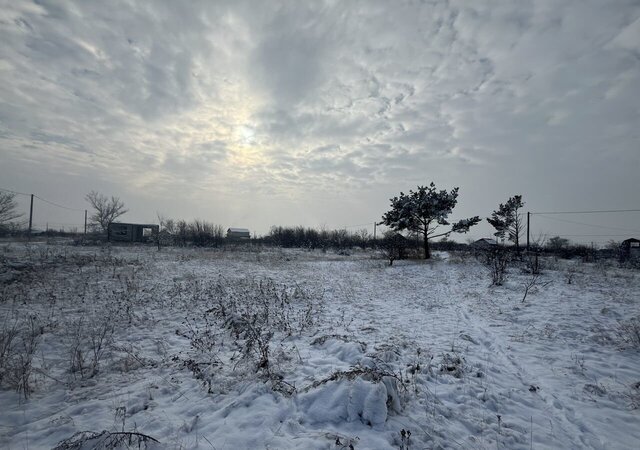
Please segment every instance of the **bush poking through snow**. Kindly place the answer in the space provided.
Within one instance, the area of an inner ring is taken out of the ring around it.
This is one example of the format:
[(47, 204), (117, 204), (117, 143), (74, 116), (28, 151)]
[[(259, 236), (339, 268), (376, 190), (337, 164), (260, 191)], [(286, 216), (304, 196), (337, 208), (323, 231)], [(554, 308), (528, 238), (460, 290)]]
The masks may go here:
[(442, 357), (440, 365), (440, 372), (454, 376), (456, 378), (461, 378), (464, 372), (464, 359), (460, 355), (456, 354), (445, 353)]
[[(292, 287), (278, 285), (271, 278), (258, 281), (250, 280), (235, 280), (235, 284), (219, 282), (215, 289), (210, 290), (210, 299), (214, 306), (207, 311), (226, 322), (240, 318), (247, 323), (266, 325), (274, 331), (278, 331), (289, 335), (300, 334), (313, 325), (322, 307), (322, 295), (306, 289), (296, 284)], [(229, 324), (234, 328), (233, 322)]]
[(7, 326), (6, 321), (0, 329), (0, 382), (1, 384), (6, 375), (15, 352), (15, 346), (14, 342), (19, 334), (17, 323)]
[(400, 446), (400, 450), (409, 450), (411, 446), (411, 432), (410, 430), (406, 430), (403, 428), (400, 433), (401, 441)]
[(4, 383), (27, 399), (32, 391), (31, 380), (33, 368), (32, 364), (34, 355), (37, 349), (43, 330), (37, 316), (32, 315), (25, 320), (19, 323), (15, 323), (8, 328), (3, 328), (0, 332), (0, 383)]
[(537, 251), (527, 252), (526, 251), (524, 260), (525, 264), (525, 270), (526, 272), (534, 275), (538, 275), (542, 273), (543, 265), (540, 257)]
[(499, 286), (503, 285), (506, 280), (508, 263), (511, 261), (511, 254), (507, 248), (500, 246), (496, 246), (495, 248), (489, 249), (486, 252), (487, 257), (486, 261), (490, 271), (492, 285)]
[(274, 371), (273, 364), (278, 360), (278, 354), (272, 354), (272, 339), (277, 333), (281, 338), (303, 333), (314, 325), (322, 308), (322, 296), (296, 284), (292, 287), (276, 284), (272, 279), (256, 280), (231, 280), (221, 279), (214, 283), (201, 283), (197, 281), (183, 285), (174, 285), (173, 289), (178, 291), (189, 299), (189, 304), (205, 306), (201, 312), (184, 320), (184, 330), (177, 330), (177, 334), (188, 338), (194, 351), (191, 358), (182, 363), (211, 391), (212, 369), (223, 363), (218, 357), (218, 352), (225, 339), (231, 334), (233, 345), (239, 353), (230, 359), (235, 362), (234, 369), (241, 363), (248, 364), (252, 372), (260, 373), (266, 380), (271, 382), (273, 389), (287, 395), (295, 393), (295, 387), (285, 382), (282, 376)]
[(153, 437), (137, 432), (110, 432), (106, 431), (98, 432), (85, 431), (76, 433), (72, 436), (60, 442), (53, 450), (78, 450), (85, 449), (104, 450), (126, 448), (134, 448), (143, 449), (158, 448), (159, 441)]
[(619, 338), (626, 346), (638, 349), (640, 349), (640, 315), (627, 320), (619, 322), (617, 330), (617, 334)]
[(634, 410), (640, 408), (640, 381), (632, 384), (629, 390), (622, 394), (627, 398), (629, 407)]
[(71, 340), (69, 351), (70, 372), (75, 378), (79, 374), (81, 379), (86, 379), (91, 378), (97, 374), (99, 369), (100, 363), (113, 340), (113, 335), (115, 330), (112, 317), (94, 318), (88, 324), (85, 317), (81, 317), (70, 325), (71, 332)]
[(402, 385), (402, 381), (400, 377), (393, 372), (382, 370), (378, 368), (373, 368), (361, 366), (358, 365), (346, 371), (336, 371), (329, 376), (321, 380), (316, 381), (309, 386), (303, 389), (304, 392), (332, 381), (345, 380), (353, 380), (359, 377), (369, 381), (375, 382), (377, 383), (382, 381), (386, 377), (394, 379)]
[(539, 278), (540, 277), (539, 273), (532, 272), (530, 276), (524, 284), (523, 282), (524, 290), (524, 294), (521, 303), (524, 303), (526, 299), (528, 294), (534, 290), (539, 287), (544, 287), (550, 284), (551, 282), (540, 283)]

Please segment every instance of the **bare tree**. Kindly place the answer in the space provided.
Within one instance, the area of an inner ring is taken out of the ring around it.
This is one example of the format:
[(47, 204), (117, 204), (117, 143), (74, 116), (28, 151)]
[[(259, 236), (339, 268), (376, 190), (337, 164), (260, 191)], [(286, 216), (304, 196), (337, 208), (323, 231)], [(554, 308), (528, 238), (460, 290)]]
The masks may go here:
[(157, 216), (159, 225), (159, 230), (165, 234), (171, 235), (175, 235), (177, 230), (176, 229), (176, 220), (172, 219), (160, 212), (157, 212)]
[(23, 214), (18, 212), (17, 211), (18, 204), (15, 200), (15, 194), (9, 193), (0, 192), (0, 228), (6, 224), (18, 218), (22, 217)]
[(125, 207), (124, 203), (117, 197), (111, 197), (110, 199), (106, 196), (95, 191), (91, 191), (85, 198), (91, 205), (94, 208), (95, 212), (91, 217), (92, 224), (100, 226), (101, 229), (106, 232), (110, 223), (114, 222), (117, 218), (123, 215), (128, 211)]

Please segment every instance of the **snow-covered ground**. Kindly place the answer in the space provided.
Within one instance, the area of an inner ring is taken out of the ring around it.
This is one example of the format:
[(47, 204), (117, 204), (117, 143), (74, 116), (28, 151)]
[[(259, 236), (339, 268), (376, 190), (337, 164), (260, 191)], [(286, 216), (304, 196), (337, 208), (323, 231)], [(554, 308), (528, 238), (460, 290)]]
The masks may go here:
[(491, 287), (488, 269), (473, 257), (441, 254), (431, 261), (397, 261), (390, 267), (372, 252), (355, 252), (347, 256), (330, 253), (247, 248), (230, 251), (141, 247), (76, 247), (60, 245), (2, 243), (0, 247), (0, 370), (0, 448), (50, 448), (82, 431), (107, 432), (92, 440), (89, 434), (75, 436), (87, 449), (124, 431), (154, 437), (142, 444), (154, 448), (210, 448), (214, 449), (295, 448), (313, 449), (532, 448), (638, 448), (640, 437), (640, 339), (640, 322), (640, 272), (605, 263), (545, 260), (543, 272), (523, 302), (524, 286), (533, 276), (512, 264), (505, 286)]

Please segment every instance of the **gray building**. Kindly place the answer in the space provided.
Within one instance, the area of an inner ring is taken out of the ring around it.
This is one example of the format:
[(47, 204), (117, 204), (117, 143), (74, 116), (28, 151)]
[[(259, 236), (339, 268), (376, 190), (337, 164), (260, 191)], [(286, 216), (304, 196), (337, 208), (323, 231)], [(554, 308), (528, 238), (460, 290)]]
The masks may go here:
[(635, 238), (631, 238), (623, 241), (620, 246), (620, 259), (623, 261), (629, 260), (633, 260), (640, 261), (640, 240)]
[(155, 242), (159, 231), (159, 226), (154, 224), (114, 223), (110, 223), (108, 229), (108, 241), (129, 242)]
[(230, 239), (250, 239), (251, 235), (249, 230), (245, 228), (228, 228), (227, 233), (227, 238)]

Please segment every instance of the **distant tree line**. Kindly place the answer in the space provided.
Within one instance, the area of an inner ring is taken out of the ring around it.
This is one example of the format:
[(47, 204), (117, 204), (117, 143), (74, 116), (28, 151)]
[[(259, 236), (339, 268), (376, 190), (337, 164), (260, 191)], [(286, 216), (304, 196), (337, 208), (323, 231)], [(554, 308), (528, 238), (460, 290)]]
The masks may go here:
[(171, 245), (184, 246), (191, 245), (205, 247), (216, 247), (222, 244), (225, 239), (225, 229), (220, 225), (198, 219), (188, 222), (184, 220), (175, 220), (166, 218), (159, 214), (158, 218), (160, 226), (160, 234), (159, 239), (164, 240), (164, 245)]
[[(391, 261), (407, 257), (409, 249), (414, 251), (422, 247), (425, 259), (430, 256), (430, 249), (445, 251), (463, 251), (472, 249), (468, 244), (460, 243), (447, 239), (453, 233), (464, 233), (481, 221), (478, 215), (451, 223), (447, 219), (457, 203), (458, 187), (450, 191), (438, 190), (433, 183), (391, 198), (391, 209), (383, 215), (380, 225), (386, 225), (389, 229), (376, 239), (365, 229), (358, 230), (315, 228), (300, 226), (272, 226), (268, 234), (259, 238), (254, 237), (250, 242), (287, 248), (328, 249), (377, 248), (385, 251)], [(159, 244), (183, 246), (218, 247), (231, 241), (226, 238), (225, 229), (220, 225), (198, 219), (190, 221), (169, 219), (158, 213), (158, 220), (160, 227)], [(524, 205), (521, 195), (515, 195), (499, 206), (486, 220), (495, 230), (494, 236), (502, 241), (507, 240), (513, 244), (513, 249), (519, 255), (524, 232), (523, 217), (520, 211)], [(581, 257), (585, 259), (600, 257), (617, 257), (621, 244), (612, 240), (602, 249), (596, 249), (592, 246), (573, 243), (564, 237), (556, 236), (547, 240), (539, 239), (532, 242), (531, 248), (534, 252), (553, 254), (564, 258)], [(108, 197), (92, 190), (85, 198), (92, 208), (90, 227), (98, 237), (107, 230), (108, 225), (127, 212), (124, 203), (117, 197)], [(24, 214), (17, 211), (18, 207), (14, 193), (0, 191), (0, 236), (18, 236), (25, 233), (25, 223)], [(77, 230), (48, 230), (40, 235), (63, 237), (77, 235)], [(509, 252), (510, 247), (500, 246)], [(438, 242), (433, 238), (441, 238)]]
[(373, 238), (365, 228), (354, 232), (350, 232), (345, 229), (338, 229), (334, 230), (320, 229), (298, 226), (292, 227), (272, 226), (268, 235), (261, 239), (265, 243), (288, 248), (327, 249), (329, 248), (342, 249), (357, 247), (364, 249), (373, 246)]

